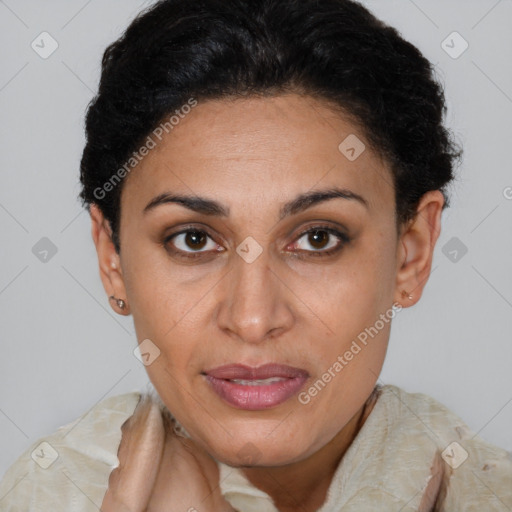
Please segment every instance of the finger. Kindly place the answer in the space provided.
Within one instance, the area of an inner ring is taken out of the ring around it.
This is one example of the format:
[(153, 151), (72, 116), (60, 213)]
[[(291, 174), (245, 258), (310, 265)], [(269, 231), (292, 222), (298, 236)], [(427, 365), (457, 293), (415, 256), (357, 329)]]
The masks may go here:
[(443, 500), (446, 487), (450, 475), (446, 469), (446, 465), (439, 451), (437, 451), (434, 457), (431, 468), (431, 477), (424, 491), (418, 512), (432, 512), (437, 509), (439, 505)]
[(105, 495), (102, 506), (102, 512), (144, 512), (147, 508), (156, 479), (165, 442), (165, 431), (159, 407), (147, 396), (143, 396), (132, 415), (122, 426), (122, 439), (118, 451), (119, 466), (112, 471), (109, 480), (107, 493)]

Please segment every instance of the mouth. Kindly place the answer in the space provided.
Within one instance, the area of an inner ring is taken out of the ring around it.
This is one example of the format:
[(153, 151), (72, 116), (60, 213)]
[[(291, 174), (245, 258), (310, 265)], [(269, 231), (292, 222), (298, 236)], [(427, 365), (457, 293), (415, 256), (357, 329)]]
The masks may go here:
[(256, 367), (235, 364), (222, 366), (203, 372), (203, 375), (213, 391), (222, 399), (230, 405), (236, 408), (246, 410), (261, 410), (274, 407), (288, 400), (302, 388), (309, 377), (308, 371), (285, 365), (272, 363)]

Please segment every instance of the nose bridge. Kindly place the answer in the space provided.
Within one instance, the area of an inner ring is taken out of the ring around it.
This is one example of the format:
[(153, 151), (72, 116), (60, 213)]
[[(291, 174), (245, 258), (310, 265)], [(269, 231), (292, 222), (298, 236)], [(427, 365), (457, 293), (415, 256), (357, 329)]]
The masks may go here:
[[(269, 255), (267, 250), (263, 250), (253, 261), (249, 259), (245, 259), (244, 255), (237, 255), (237, 259), (234, 263), (233, 293), (237, 303), (242, 304), (249, 300), (257, 300), (262, 297), (270, 298), (269, 294), (271, 286), (271, 275), (269, 261)], [(243, 252), (244, 248), (242, 245), (238, 248), (239, 252)], [(254, 249), (250, 247), (247, 256), (249, 256)]]
[(284, 328), (288, 326), (290, 321), (290, 312), (281, 293), (282, 288), (270, 268), (270, 256), (268, 250), (249, 240), (242, 243), (237, 249), (237, 253), (232, 264), (232, 270), (228, 278), (229, 284), (226, 288), (226, 294), (223, 298), (218, 319), (221, 328), (230, 330), (243, 340), (249, 342), (255, 342), (264, 341), (269, 333), (279, 328)]

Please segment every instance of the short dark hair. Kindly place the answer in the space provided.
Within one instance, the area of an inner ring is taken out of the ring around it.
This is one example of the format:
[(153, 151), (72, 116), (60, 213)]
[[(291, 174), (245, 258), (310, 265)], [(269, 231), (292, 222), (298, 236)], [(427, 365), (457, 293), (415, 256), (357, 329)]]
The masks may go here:
[(347, 0), (160, 0), (137, 16), (118, 40), (108, 46), (103, 55), (99, 91), (88, 107), (86, 118), (86, 143), (80, 165), (82, 189), (80, 196), (83, 205), (97, 204), (112, 228), (114, 246), (120, 251), (119, 232), (122, 182), (117, 186), (104, 187), (163, 120), (189, 101), (254, 96), (273, 96), (293, 92), (324, 100), (347, 115), (360, 126), (369, 144), (389, 163), (393, 176), (397, 227), (413, 218), (421, 196), (429, 190), (442, 190), (448, 207), (447, 185), (454, 177), (454, 163), (463, 154), (452, 134), (443, 124), (446, 108), (443, 88), (436, 78), (434, 68), (415, 46), (403, 39), (396, 29), (383, 23), (358, 2)]

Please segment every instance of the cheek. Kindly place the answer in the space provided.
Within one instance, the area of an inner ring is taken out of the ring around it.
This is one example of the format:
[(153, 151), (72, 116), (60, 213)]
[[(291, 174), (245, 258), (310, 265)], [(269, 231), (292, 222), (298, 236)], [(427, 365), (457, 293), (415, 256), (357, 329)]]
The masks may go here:
[(394, 294), (395, 270), (395, 250), (390, 242), (376, 244), (376, 235), (367, 234), (335, 265), (323, 269), (304, 277), (300, 288), (301, 294), (307, 301), (313, 311), (317, 312), (325, 327), (323, 331), (326, 336), (345, 340), (355, 337), (361, 330), (374, 324), (377, 319), (391, 307)]
[[(315, 293), (312, 309), (319, 312), (323, 326), (321, 336), (309, 336), (316, 341), (308, 346), (310, 353), (315, 355), (319, 372), (312, 387), (305, 390), (304, 401), (319, 412), (311, 415), (310, 419), (314, 424), (316, 417), (331, 417), (333, 431), (354, 414), (374, 387), (385, 358), (392, 320), (397, 313), (392, 308), (395, 274), (394, 247), (388, 242), (383, 250), (377, 251), (370, 247), (375, 246), (375, 237), (363, 251), (364, 244), (335, 272), (331, 273), (328, 286), (324, 287), (324, 293)], [(343, 408), (338, 409), (335, 404), (343, 404)]]
[(130, 303), (133, 318), (139, 339), (149, 338), (153, 337), (159, 339), (173, 327), (183, 313), (183, 309), (180, 298), (180, 294), (176, 293), (177, 277), (170, 264), (165, 257), (165, 249), (154, 245), (137, 243), (127, 237), (126, 251), (123, 257), (123, 273), (127, 296)]
[(175, 389), (167, 403), (174, 405), (172, 396), (177, 396), (176, 391), (185, 385), (197, 364), (197, 355), (201, 353), (201, 344), (204, 340), (204, 335), (201, 331), (201, 326), (205, 323), (199, 321), (198, 316), (203, 311), (197, 300), (204, 294), (203, 286), (182, 286), (179, 273), (171, 271), (172, 269), (161, 255), (157, 258), (139, 258), (135, 255), (127, 262), (125, 280), (127, 294), (130, 304), (138, 343), (148, 339), (156, 346), (157, 359), (150, 365), (145, 367), (149, 377), (157, 389), (165, 394), (165, 389)]

